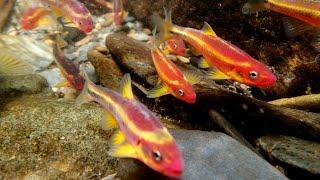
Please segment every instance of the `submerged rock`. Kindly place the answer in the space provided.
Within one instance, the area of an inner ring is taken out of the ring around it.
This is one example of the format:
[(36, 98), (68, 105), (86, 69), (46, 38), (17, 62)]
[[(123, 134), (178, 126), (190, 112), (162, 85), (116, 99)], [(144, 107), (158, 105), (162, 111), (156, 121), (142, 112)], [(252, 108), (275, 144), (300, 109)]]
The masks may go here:
[[(171, 130), (172, 135), (174, 136), (182, 151), (184, 156), (186, 167), (185, 171), (182, 177), (183, 180), (191, 179), (189, 180), (198, 179), (204, 180), (215, 179), (288, 179), (271, 165), (247, 148), (225, 134), (213, 132), (207, 132), (191, 130)], [(122, 179), (169, 179), (157, 173), (153, 172), (141, 163), (133, 160), (121, 160), (119, 165), (118, 176)]]
[(265, 136), (259, 139), (258, 139), (257, 143), (261, 148), (263, 150), (272, 158), (284, 163), (307, 171), (313, 174), (320, 175), (320, 144), (318, 143), (292, 137), (286, 136)]
[(37, 93), (42, 91), (49, 86), (46, 80), (42, 76), (35, 74), (31, 74), (29, 75), (7, 76), (0, 76), (0, 94), (3, 93), (14, 91), (22, 92), (25, 93)]

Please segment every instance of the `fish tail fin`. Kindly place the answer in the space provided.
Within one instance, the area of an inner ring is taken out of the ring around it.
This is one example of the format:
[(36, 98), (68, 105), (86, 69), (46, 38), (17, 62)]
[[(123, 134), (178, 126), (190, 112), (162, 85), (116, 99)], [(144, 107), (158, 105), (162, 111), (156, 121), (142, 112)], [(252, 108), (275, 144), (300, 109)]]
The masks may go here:
[(249, 0), (242, 8), (242, 13), (247, 15), (257, 13), (257, 12), (262, 11), (266, 9), (265, 7), (264, 0)]
[(83, 75), (85, 79), (85, 83), (83, 89), (78, 97), (77, 96), (76, 103), (77, 105), (81, 105), (88, 102), (92, 101), (92, 97), (90, 95), (89, 91), (89, 87), (92, 83), (93, 84), (84, 70), (81, 70), (81, 74)]
[(168, 10), (165, 8), (164, 7), (165, 19), (161, 18), (159, 14), (154, 14), (152, 17), (152, 22), (155, 27), (157, 27), (160, 33), (160, 38), (164, 40), (169, 38), (170, 36), (170, 31), (173, 26), (172, 21), (172, 19), (171, 10)]
[(18, 75), (31, 74), (33, 71), (32, 67), (26, 63), (20, 60), (16, 57), (10, 54), (10, 52), (6, 52), (5, 49), (1, 49), (0, 52), (0, 74), (3, 75)]

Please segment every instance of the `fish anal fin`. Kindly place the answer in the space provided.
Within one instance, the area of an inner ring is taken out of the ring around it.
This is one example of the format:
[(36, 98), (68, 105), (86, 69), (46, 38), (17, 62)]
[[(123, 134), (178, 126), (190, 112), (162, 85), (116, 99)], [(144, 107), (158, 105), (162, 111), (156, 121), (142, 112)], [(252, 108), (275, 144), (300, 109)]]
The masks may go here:
[(112, 137), (111, 140), (112, 146), (117, 146), (122, 144), (125, 143), (125, 135), (119, 130), (117, 131), (116, 132)]
[(112, 114), (108, 111), (105, 110), (104, 115), (101, 120), (100, 124), (103, 130), (109, 130), (118, 128), (118, 124), (116, 120)]
[(148, 91), (147, 97), (150, 98), (155, 98), (163, 96), (169, 94), (169, 90), (163, 83), (159, 83), (156, 87)]
[(120, 88), (120, 94), (124, 97), (130, 99), (134, 99), (134, 96), (132, 90), (131, 79), (130, 74), (125, 74), (122, 79), (120, 85), (121, 83)]
[(306, 24), (298, 20), (291, 18), (287, 17), (283, 17), (282, 20), (283, 20), (283, 24), (287, 37), (295, 37), (301, 35), (306, 32), (314, 29), (313, 27)]
[(64, 80), (58, 83), (53, 87), (57, 88), (68, 87), (71, 87), (70, 83), (66, 80)]
[(206, 22), (204, 22), (204, 26), (203, 26), (202, 30), (206, 35), (213, 36), (217, 36), (215, 32), (213, 30), (211, 26)]
[(216, 69), (213, 69), (208, 72), (208, 76), (210, 79), (221, 80), (227, 79), (231, 79), (230, 77), (219, 70), (215, 68)]
[(210, 65), (206, 59), (202, 58), (201, 58), (198, 63), (198, 67), (204, 69), (206, 69), (210, 67)]
[(184, 73), (184, 75), (190, 84), (193, 85), (199, 83), (202, 79), (202, 77), (200, 75), (193, 71), (188, 71)]
[(110, 156), (122, 158), (135, 158), (137, 157), (136, 152), (133, 146), (128, 143), (127, 144), (126, 142), (122, 144), (117, 146), (113, 146), (109, 151), (108, 153)]

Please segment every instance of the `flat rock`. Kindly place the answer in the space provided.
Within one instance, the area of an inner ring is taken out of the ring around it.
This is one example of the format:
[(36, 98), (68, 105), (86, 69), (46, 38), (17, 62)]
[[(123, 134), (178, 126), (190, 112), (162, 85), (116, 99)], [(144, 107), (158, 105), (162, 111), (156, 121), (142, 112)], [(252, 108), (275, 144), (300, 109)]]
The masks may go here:
[[(221, 179), (288, 179), (274, 167), (258, 156), (253, 152), (225, 134), (214, 132), (209, 132), (190, 130), (170, 130), (183, 152), (186, 165), (185, 171), (181, 179), (189, 180), (198, 179), (204, 180)], [(133, 160), (121, 160), (118, 173), (118, 175), (121, 179), (131, 179), (135, 177), (134, 179), (167, 179), (149, 169), (141, 163)]]
[(289, 165), (309, 172), (316, 175), (320, 175), (320, 144), (318, 143), (296, 138), (294, 137), (284, 136), (265, 136), (259, 139), (258, 139), (257, 143), (261, 149), (267, 153), (272, 158)]
[(10, 91), (15, 91), (27, 93), (36, 93), (40, 92), (46, 88), (48, 87), (47, 81), (42, 76), (35, 74), (29, 74), (31, 75), (27, 75), (7, 76), (1, 76), (0, 79), (0, 94), (3, 93), (12, 92)]

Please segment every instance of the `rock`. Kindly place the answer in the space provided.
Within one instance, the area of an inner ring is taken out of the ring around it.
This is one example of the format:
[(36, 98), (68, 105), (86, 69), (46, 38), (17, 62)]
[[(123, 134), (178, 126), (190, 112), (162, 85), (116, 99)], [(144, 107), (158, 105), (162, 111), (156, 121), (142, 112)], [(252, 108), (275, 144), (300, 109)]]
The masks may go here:
[(120, 86), (120, 81), (123, 75), (122, 71), (120, 70), (118, 66), (113, 59), (109, 58), (97, 50), (93, 49), (88, 52), (88, 57), (89, 61), (93, 64), (97, 73), (98, 74), (100, 83), (104, 85), (106, 87), (110, 88), (114, 90), (118, 90)]
[(99, 179), (110, 174), (114, 173), (117, 165), (117, 159), (107, 156), (108, 146), (108, 140), (113, 132), (100, 130), (99, 122), (104, 111), (96, 104), (88, 104), (80, 106), (76, 106), (73, 101), (66, 101), (62, 99), (54, 99), (41, 94), (20, 97), (10, 101), (1, 107), (0, 116), (0, 167), (1, 171), (0, 175), (0, 179), (17, 179), (30, 178), (53, 179), (57, 178), (68, 179)]
[(318, 143), (304, 140), (293, 137), (285, 136), (265, 136), (258, 139), (256, 144), (271, 158), (279, 161), (294, 167), (304, 170), (316, 175), (320, 175), (320, 144)]
[(66, 80), (59, 69), (60, 68), (51, 68), (53, 69), (48, 69), (39, 73), (39, 75), (40, 75), (46, 79), (52, 89), (54, 87), (59, 83), (65, 81), (66, 81)]
[(31, 66), (34, 71), (40, 71), (45, 69), (46, 68), (53, 62), (54, 58), (52, 52), (52, 48), (43, 42), (40, 41), (28, 36), (24, 36), (22, 35), (18, 36), (0, 35), (0, 48), (3, 48), (8, 52), (16, 56), (16, 58), (27, 63), (27, 64)]
[(44, 89), (48, 87), (47, 81), (42, 76), (34, 74), (30, 74), (32, 75), (28, 75), (8, 76), (1, 76), (0, 79), (0, 94), (3, 93), (12, 92), (10, 91), (15, 91), (27, 93), (37, 93), (43, 91)]
[[(288, 179), (283, 175), (277, 169), (248, 149), (233, 139), (226, 135), (221, 133), (190, 130), (171, 130), (172, 135), (174, 136), (176, 141), (180, 146), (183, 153), (186, 166), (185, 171), (181, 179), (185, 180), (202, 179), (200, 180), (223, 179)], [(141, 163), (136, 161), (126, 159), (128, 160), (122, 160), (121, 159), (117, 176), (124, 180), (129, 179), (168, 179), (155, 172), (154, 172)]]

